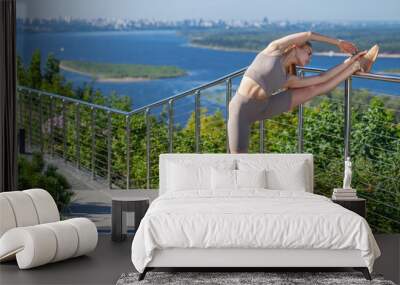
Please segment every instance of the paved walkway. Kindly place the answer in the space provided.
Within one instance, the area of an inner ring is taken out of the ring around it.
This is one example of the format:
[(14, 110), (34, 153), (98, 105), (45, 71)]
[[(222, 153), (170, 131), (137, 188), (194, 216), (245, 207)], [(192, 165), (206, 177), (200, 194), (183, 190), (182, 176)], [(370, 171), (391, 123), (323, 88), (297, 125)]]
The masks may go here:
[[(92, 220), (100, 230), (104, 230), (109, 231), (111, 228), (111, 211), (112, 197), (115, 197), (123, 195), (136, 196), (142, 196), (149, 197), (151, 201), (158, 196), (158, 192), (153, 190), (133, 190), (112, 189), (110, 190), (105, 182), (100, 180), (92, 180), (90, 174), (71, 165), (58, 158), (52, 158), (46, 154), (44, 158), (46, 162), (55, 165), (58, 169), (57, 171), (65, 177), (71, 185), (71, 190), (74, 194), (72, 198), (70, 206), (64, 211), (63, 215), (65, 218), (80, 217), (86, 217)], [(134, 213), (127, 213), (127, 226), (132, 228), (134, 224)]]

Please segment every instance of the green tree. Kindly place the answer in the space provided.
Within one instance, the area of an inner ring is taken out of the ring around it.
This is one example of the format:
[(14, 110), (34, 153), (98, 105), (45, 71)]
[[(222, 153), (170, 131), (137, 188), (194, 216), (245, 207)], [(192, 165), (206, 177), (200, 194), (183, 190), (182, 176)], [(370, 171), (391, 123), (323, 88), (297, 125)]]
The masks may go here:
[(54, 76), (59, 75), (60, 68), (59, 67), (60, 62), (59, 60), (55, 58), (53, 53), (49, 53), (47, 59), (45, 68), (44, 79), (45, 80), (49, 83), (51, 83), (53, 79)]
[(353, 152), (371, 159), (378, 159), (383, 153), (391, 152), (395, 152), (396, 129), (393, 124), (394, 118), (394, 114), (385, 109), (383, 101), (376, 97), (371, 99), (368, 109), (364, 112), (357, 112), (358, 118), (352, 129)]
[(40, 89), (41, 87), (42, 78), (41, 69), (41, 56), (40, 51), (41, 50), (37, 49), (33, 53), (31, 62), (29, 68), (29, 87), (31, 87), (35, 89)]
[(58, 173), (56, 167), (50, 164), (46, 165), (41, 154), (39, 153), (34, 153), (31, 159), (19, 156), (18, 161), (18, 189), (42, 188), (49, 192), (53, 198), (60, 212), (69, 204), (73, 193), (67, 190), (71, 187), (70, 186), (65, 177)]
[(21, 57), (18, 55), (16, 59), (17, 78), (17, 84), (19, 85), (26, 86), (29, 84), (27, 76), (27, 73), (23, 64)]

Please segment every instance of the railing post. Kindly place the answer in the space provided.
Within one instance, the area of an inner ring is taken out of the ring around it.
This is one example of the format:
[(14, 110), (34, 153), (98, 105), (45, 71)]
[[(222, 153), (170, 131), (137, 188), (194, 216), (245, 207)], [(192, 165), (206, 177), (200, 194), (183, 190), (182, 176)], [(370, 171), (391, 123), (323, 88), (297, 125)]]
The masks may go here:
[(229, 105), (232, 95), (232, 81), (230, 77), (226, 82), (226, 121), (226, 152), (228, 153), (230, 152), (229, 147), (229, 142), (228, 129), (229, 111)]
[[(304, 150), (304, 132), (303, 128), (304, 124), (304, 105), (302, 104), (300, 104), (298, 108), (298, 118), (297, 137), (297, 151), (298, 153), (302, 153)], [(302, 71), (299, 71), (299, 77), (302, 78), (304, 77), (304, 71), (300, 70)]]
[(127, 172), (126, 185), (126, 189), (130, 189), (130, 130), (131, 132), (130, 123), (130, 117), (128, 114), (126, 117), (126, 134), (127, 138), (126, 145), (126, 154)]
[(33, 92), (29, 92), (29, 124), (29, 145), (31, 152), (32, 150), (32, 115), (33, 103), (32, 96)]
[(66, 106), (65, 99), (63, 99), (62, 102), (62, 117), (63, 135), (63, 157), (65, 163), (67, 160), (67, 123)]
[(107, 118), (107, 126), (107, 180), (109, 188), (110, 190), (112, 187), (111, 172), (111, 168), (112, 150), (112, 144), (111, 146), (112, 140), (111, 142), (112, 136), (111, 112), (109, 110), (107, 113), (108, 120)]
[(351, 103), (350, 98), (352, 90), (352, 80), (350, 76), (349, 78), (347, 78), (345, 82), (344, 113), (344, 159), (351, 156), (350, 155), (350, 144), (351, 122)]
[(297, 143), (297, 152), (299, 153), (303, 153), (304, 149), (304, 132), (303, 128), (304, 124), (304, 108), (303, 104), (301, 104), (299, 105), (298, 114), (298, 119), (297, 138), (298, 138)]
[(261, 120), (259, 124), (259, 151), (260, 153), (264, 153), (264, 120)]
[(76, 128), (75, 132), (76, 136), (76, 143), (75, 141), (76, 149), (76, 164), (78, 169), (80, 169), (80, 104), (78, 103), (76, 103)]
[(172, 99), (170, 99), (168, 103), (168, 116), (169, 114), (168, 120), (169, 128), (168, 128), (169, 146), (169, 153), (172, 153), (173, 151), (173, 123), (174, 125), (173, 118), (174, 113), (173, 106), (174, 100)]
[(19, 117), (19, 121), (20, 121), (18, 126), (19, 130), (18, 129), (19, 143), (18, 141), (19, 147), (19, 151), (21, 154), (26, 153), (25, 146), (25, 125), (23, 113), (24, 108), (23, 103), (24, 105), (25, 90), (19, 90), (18, 95)]
[(91, 106), (91, 176), (93, 181), (95, 178), (95, 142), (96, 144), (95, 137), (95, 123), (96, 111), (93, 106), (92, 108)]
[(40, 151), (43, 155), (44, 142), (43, 144), (43, 132), (42, 128), (43, 122), (42, 102), (42, 97), (40, 93), (38, 94), (39, 98), (39, 126), (40, 144)]
[(148, 190), (150, 187), (150, 126), (149, 115), (150, 109), (148, 108), (146, 108), (145, 113), (146, 132), (146, 186)]
[(23, 108), (24, 96), (25, 98), (24, 94), (25, 90), (20, 90), (19, 95), (19, 110), (20, 114), (19, 112), (20, 122), (19, 129), (20, 129), (24, 128), (23, 115)]
[(200, 149), (200, 108), (200, 92), (198, 89), (195, 94), (195, 152), (198, 153), (199, 153)]
[(48, 121), (50, 125), (50, 136), (49, 141), (50, 153), (52, 157), (54, 155), (53, 150), (53, 98), (54, 97), (50, 96), (49, 113), (49, 119)]

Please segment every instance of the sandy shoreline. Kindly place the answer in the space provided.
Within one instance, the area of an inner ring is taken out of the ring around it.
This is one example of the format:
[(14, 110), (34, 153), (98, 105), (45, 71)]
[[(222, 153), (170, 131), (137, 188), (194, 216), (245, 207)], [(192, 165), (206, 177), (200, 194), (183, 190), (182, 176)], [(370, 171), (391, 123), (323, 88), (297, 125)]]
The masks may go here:
[(96, 81), (101, 82), (113, 82), (118, 83), (122, 82), (123, 83), (129, 82), (133, 82), (148, 81), (152, 79), (147, 78), (136, 77), (132, 77), (114, 78), (102, 78), (100, 77), (96, 79)]
[(248, 49), (232, 48), (220, 47), (204, 45), (189, 43), (188, 42), (187, 46), (197, 48), (209, 49), (214, 50), (227, 51), (244, 52), (251, 52), (256, 53), (257, 51), (252, 50)]
[[(198, 48), (202, 48), (216, 50), (226, 51), (245, 52), (252, 52), (256, 53), (258, 52), (250, 49), (231, 48), (212, 46), (204, 45), (189, 43), (188, 46)], [(312, 53), (315, 55), (322, 56), (330, 56), (328, 57), (335, 56), (349, 57), (349, 54), (331, 51), (327, 52), (316, 52)], [(400, 58), (400, 54), (396, 54), (380, 53), (377, 57), (384, 58)]]
[(80, 74), (94, 78), (96, 81), (101, 82), (112, 82), (119, 83), (123, 82), (124, 83), (130, 82), (134, 82), (147, 81), (152, 79), (141, 77), (134, 77), (114, 78), (109, 78), (97, 77), (92, 74), (85, 72), (80, 71), (69, 67), (63, 66), (65, 65), (60, 64), (59, 67), (64, 70)]

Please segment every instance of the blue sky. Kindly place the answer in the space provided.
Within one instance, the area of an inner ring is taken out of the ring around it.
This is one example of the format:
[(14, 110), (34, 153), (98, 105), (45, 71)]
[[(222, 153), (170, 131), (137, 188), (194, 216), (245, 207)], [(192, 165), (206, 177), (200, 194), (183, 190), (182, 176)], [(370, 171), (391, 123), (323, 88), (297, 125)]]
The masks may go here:
[(400, 0), (337, 0), (331, 1), (323, 0), (195, 0), (17, 0), (17, 17), (43, 18), (65, 16), (84, 18), (97, 18), (101, 17), (110, 18), (138, 19), (143, 18), (162, 20), (175, 20), (199, 18), (208, 19), (241, 20), (256, 20), (266, 17), (273, 21), (277, 20), (342, 21), (350, 21), (354, 20), (361, 21), (400, 21)]

